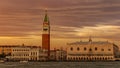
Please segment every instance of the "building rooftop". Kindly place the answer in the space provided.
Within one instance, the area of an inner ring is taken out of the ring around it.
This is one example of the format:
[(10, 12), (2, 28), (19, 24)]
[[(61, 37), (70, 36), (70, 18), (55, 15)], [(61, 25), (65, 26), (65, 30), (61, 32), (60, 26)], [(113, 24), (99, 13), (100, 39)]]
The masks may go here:
[(4, 47), (2, 48), (7, 47), (25, 47), (36, 48), (42, 48), (39, 46), (34, 46), (22, 45), (0, 45), (0, 47)]
[(85, 41), (76, 41), (78, 42), (68, 43), (66, 44), (69, 45), (81, 45), (94, 44), (113, 44), (107, 41), (91, 41), (93, 42)]

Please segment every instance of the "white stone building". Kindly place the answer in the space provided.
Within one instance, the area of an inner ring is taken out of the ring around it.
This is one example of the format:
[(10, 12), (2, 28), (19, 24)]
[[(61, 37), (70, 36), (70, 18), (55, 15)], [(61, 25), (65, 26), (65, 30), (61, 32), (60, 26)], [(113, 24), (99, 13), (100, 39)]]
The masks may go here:
[(53, 61), (65, 61), (66, 59), (67, 54), (66, 50), (60, 49), (53, 49), (55, 50), (51, 50), (50, 53), (50, 59), (48, 60)]
[(50, 59), (48, 60), (52, 61), (55, 61), (56, 59), (56, 50), (50, 50)]
[(39, 61), (39, 56), (40, 48), (30, 48), (30, 60), (33, 61)]
[(21, 46), (17, 46), (19, 47), (13, 47), (12, 49), (11, 56), (11, 60), (17, 61), (24, 60), (30, 60), (30, 48), (23, 46), (25, 47)]
[(42, 50), (41, 48), (39, 51), (39, 61), (47, 61), (48, 59), (48, 51), (44, 49)]
[(103, 61), (110, 60), (114, 60), (115, 58), (118, 54), (119, 49), (118, 46), (115, 45), (115, 44), (107, 42), (98, 42), (100, 41), (96, 42), (92, 42), (92, 40), (88, 41), (90, 42), (85, 42), (79, 41), (81, 42), (68, 43), (67, 46), (68, 44), (67, 53), (67, 60), (70, 61), (96, 61), (100, 60), (98, 61), (103, 60), (101, 61), (105, 60)]
[(39, 59), (39, 54), (40, 48), (36, 47), (28, 46), (16, 46), (18, 47), (13, 47), (12, 50), (10, 60), (16, 61), (20, 61), (24, 60), (29, 61), (38, 61)]
[(56, 49), (56, 61), (66, 61), (67, 53), (67, 51), (62, 49), (58, 49), (57, 51)]

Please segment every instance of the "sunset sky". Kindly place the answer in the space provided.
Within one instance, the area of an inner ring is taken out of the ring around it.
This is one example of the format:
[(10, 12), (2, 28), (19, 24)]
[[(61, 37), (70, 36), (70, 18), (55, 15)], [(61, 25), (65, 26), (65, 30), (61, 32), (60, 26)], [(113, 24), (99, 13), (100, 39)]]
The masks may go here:
[(120, 41), (120, 0), (0, 0), (0, 43), (1, 45), (6, 44), (21, 44), (23, 43), (27, 45), (40, 45), (41, 47), (41, 43), (42, 25), (45, 13), (44, 9), (45, 10), (47, 7), (51, 26), (51, 46), (52, 48), (57, 47), (61, 47), (65, 45), (69, 42), (73, 42), (77, 41), (84, 40), (88, 39), (89, 35), (93, 37), (93, 40), (105, 41), (109, 40), (108, 41), (119, 43)]

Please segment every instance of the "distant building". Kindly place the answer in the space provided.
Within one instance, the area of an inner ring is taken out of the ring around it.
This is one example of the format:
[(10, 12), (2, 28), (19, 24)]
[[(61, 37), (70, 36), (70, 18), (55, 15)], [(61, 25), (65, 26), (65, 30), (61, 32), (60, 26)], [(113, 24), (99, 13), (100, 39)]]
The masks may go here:
[(68, 43), (67, 46), (68, 44), (67, 53), (67, 60), (70, 61), (94, 61), (103, 60), (101, 61), (105, 60), (103, 61), (109, 60), (113, 60), (117, 57), (119, 49), (118, 46), (115, 45), (115, 44), (108, 42), (103, 42), (97, 41), (99, 42), (94, 42), (90, 39), (88, 42), (84, 42), (80, 41), (81, 42)]
[(40, 49), (39, 54), (39, 61), (48, 61), (48, 51), (44, 49)]
[(55, 61), (56, 59), (56, 50), (50, 50), (50, 55), (49, 60), (51, 61)]
[(19, 61), (24, 60), (29, 61), (30, 59), (30, 53), (31, 55), (30, 51), (30, 47), (23, 46), (20, 46), (12, 48), (11, 58), (10, 59), (15, 61)]
[(15, 45), (0, 45), (0, 54), (4, 53), (6, 55), (10, 55), (12, 51), (12, 48), (17, 46)]
[(18, 47), (14, 47), (13, 46), (11, 55), (8, 59), (10, 60), (17, 61), (27, 60), (25, 61), (39, 61), (39, 49), (41, 48), (29, 46), (16, 46)]
[(67, 52), (65, 50), (61, 49), (53, 49), (55, 50), (50, 50), (50, 59), (48, 60), (53, 61), (65, 61), (67, 56)]
[[(12, 48), (17, 47), (22, 45), (0, 45), (0, 54), (4, 53), (5, 54), (7, 55), (12, 53)], [(26, 46), (29, 47), (36, 47), (41, 48), (38, 46)], [(23, 45), (24, 45), (24, 44), (23, 43)]]
[(56, 49), (56, 61), (66, 61), (67, 55), (67, 51), (62, 49), (58, 49), (57, 51)]
[(6, 57), (6, 59), (8, 59), (10, 61), (19, 61), (23, 60), (32, 61), (48, 61), (48, 50), (44, 49), (40, 48), (42, 47), (36, 46), (25, 46), (24, 44), (22, 45), (0, 45), (0, 54), (2, 55), (4, 53)]
[(39, 48), (30, 48), (30, 61), (39, 61), (40, 57), (39, 59), (39, 54), (41, 53), (39, 53), (41, 49)]
[(120, 48), (119, 51), (117, 58), (120, 58)]

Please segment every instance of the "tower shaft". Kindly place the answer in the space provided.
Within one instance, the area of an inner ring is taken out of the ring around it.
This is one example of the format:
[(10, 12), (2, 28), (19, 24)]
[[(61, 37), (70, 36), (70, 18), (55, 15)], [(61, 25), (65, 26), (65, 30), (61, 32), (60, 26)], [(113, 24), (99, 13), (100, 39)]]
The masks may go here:
[(47, 51), (48, 57), (49, 59), (50, 53), (50, 24), (49, 19), (47, 13), (47, 9), (46, 11), (44, 19), (43, 26), (42, 41), (42, 49), (48, 50)]

